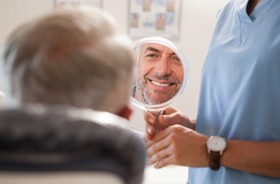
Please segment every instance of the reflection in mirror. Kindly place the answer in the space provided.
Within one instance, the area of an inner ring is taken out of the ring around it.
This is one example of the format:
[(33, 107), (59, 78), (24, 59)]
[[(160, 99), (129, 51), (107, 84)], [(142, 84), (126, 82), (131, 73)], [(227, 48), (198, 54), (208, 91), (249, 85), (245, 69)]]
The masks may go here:
[(160, 104), (165, 102), (171, 99), (177, 92), (180, 88), (183, 78), (183, 71), (181, 63), (177, 55), (169, 48), (163, 45), (155, 43), (146, 43), (141, 46), (140, 50), (137, 74), (136, 81), (135, 95), (135, 99), (141, 102), (149, 104)]
[(135, 50), (137, 61), (137, 66), (136, 71), (133, 91), (132, 93), (133, 101), (139, 103), (135, 105), (142, 104), (146, 109), (160, 107), (170, 103), (177, 94), (182, 91), (185, 85), (186, 81), (186, 63), (182, 53), (178, 52), (178, 50), (171, 41), (160, 37), (151, 37), (139, 41), (136, 45)]

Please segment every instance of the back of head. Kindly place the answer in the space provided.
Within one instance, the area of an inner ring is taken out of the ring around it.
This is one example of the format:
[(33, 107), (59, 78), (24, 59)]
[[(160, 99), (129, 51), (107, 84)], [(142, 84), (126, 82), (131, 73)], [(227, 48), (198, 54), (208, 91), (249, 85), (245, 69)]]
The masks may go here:
[[(6, 94), (17, 104), (21, 105), (37, 103), (66, 105), (103, 110), (115, 113), (128, 103), (132, 72), (134, 61), (131, 44), (128, 38), (118, 33), (116, 29), (114, 20), (108, 14), (96, 9), (68, 9), (66, 10), (58, 10), (38, 19), (34, 20), (23, 25), (14, 31), (7, 40), (4, 50), (4, 68), (6, 77)], [(114, 99), (118, 96), (118, 100)]]

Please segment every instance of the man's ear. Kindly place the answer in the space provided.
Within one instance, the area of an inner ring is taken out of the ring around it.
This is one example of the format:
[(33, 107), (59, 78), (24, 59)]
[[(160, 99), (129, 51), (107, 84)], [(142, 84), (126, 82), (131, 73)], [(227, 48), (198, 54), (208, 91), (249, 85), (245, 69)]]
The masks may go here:
[(132, 113), (132, 109), (128, 106), (126, 106), (117, 114), (120, 116), (127, 119), (128, 120), (129, 120)]

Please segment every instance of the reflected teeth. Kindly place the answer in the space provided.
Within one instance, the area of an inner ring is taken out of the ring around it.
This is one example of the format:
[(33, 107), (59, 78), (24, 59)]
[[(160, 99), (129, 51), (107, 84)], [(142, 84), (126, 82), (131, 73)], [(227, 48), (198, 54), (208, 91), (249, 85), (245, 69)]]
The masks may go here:
[(150, 82), (157, 86), (164, 87), (168, 87), (170, 85), (166, 83), (161, 83), (156, 81), (152, 81)]

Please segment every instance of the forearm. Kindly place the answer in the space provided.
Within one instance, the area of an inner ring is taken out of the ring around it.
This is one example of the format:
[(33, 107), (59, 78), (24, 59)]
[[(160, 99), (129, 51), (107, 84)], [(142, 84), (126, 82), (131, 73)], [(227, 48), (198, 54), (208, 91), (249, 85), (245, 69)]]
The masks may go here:
[(241, 141), (229, 140), (228, 143), (227, 148), (224, 153), (221, 160), (221, 164), (224, 166), (244, 171), (261, 175), (273, 177), (280, 177), (280, 159), (279, 155), (280, 149), (280, 142), (263, 142)]

